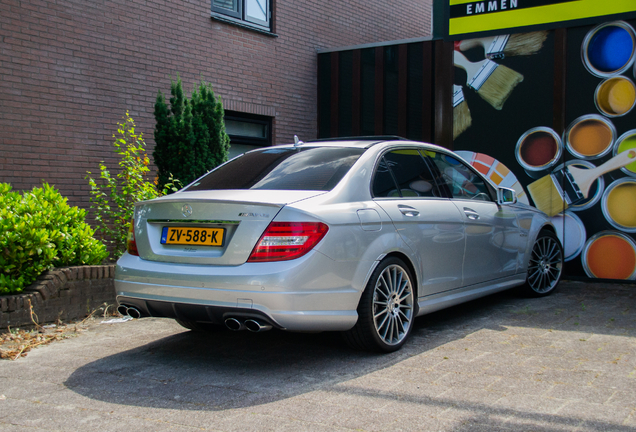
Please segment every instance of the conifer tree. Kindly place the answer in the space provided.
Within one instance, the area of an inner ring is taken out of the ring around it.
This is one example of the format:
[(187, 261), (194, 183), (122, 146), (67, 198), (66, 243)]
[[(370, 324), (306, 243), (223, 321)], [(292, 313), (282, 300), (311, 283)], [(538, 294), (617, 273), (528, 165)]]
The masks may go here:
[(175, 179), (186, 185), (228, 159), (229, 138), (225, 130), (224, 119), (224, 112), (221, 100), (215, 96), (211, 85), (202, 81), (195, 87), (189, 100), (184, 94), (181, 80), (178, 76), (176, 81), (171, 81), (170, 107), (169, 108), (161, 91), (157, 95), (154, 114), (156, 119), (154, 160), (158, 170), (157, 188), (162, 191), (166, 183), (172, 183)]

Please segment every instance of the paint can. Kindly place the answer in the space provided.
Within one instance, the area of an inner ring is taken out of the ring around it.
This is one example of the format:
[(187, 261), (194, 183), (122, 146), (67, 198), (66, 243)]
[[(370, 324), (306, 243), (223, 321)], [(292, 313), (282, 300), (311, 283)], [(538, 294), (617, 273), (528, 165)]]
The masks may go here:
[(557, 236), (563, 245), (564, 261), (570, 261), (579, 255), (585, 245), (587, 237), (585, 226), (579, 217), (571, 211), (567, 210), (566, 211), (550, 218), (557, 232)]
[[(587, 198), (568, 207), (569, 210), (576, 212), (589, 209), (595, 205), (601, 200), (605, 187), (605, 181), (603, 176), (599, 176), (591, 187)], [(561, 171), (566, 167), (573, 166), (577, 168), (592, 169), (596, 167), (592, 162), (588, 161), (576, 159), (567, 161), (563, 164), (558, 165), (553, 171), (553, 173)]]
[[(623, 152), (631, 149), (636, 148), (636, 129), (633, 129), (626, 132), (617, 139), (614, 147), (613, 154), (617, 155)], [(633, 177), (636, 177), (636, 162), (635, 162), (621, 168), (621, 171)]]
[(515, 154), (518, 162), (524, 169), (529, 176), (533, 178), (541, 178), (551, 170), (559, 161), (562, 155), (563, 149), (563, 144), (561, 138), (553, 129), (546, 127), (535, 127), (525, 132), (519, 139), (516, 145)]
[(598, 77), (605, 78), (621, 74), (633, 65), (636, 51), (636, 35), (632, 26), (623, 21), (615, 21), (601, 24), (588, 32), (583, 41), (581, 49), (581, 55), (583, 64), (590, 73)]
[(595, 104), (600, 113), (610, 118), (623, 116), (631, 111), (636, 104), (636, 86), (632, 80), (624, 76), (617, 76), (605, 80), (600, 83), (595, 90), (594, 99)]
[(586, 274), (591, 278), (613, 279), (624, 280), (632, 280), (636, 278), (636, 242), (628, 235), (619, 231), (607, 230), (598, 233), (588, 239), (581, 254), (583, 267)]
[(636, 179), (629, 177), (624, 177), (613, 182), (608, 186), (603, 195), (602, 202), (602, 210), (603, 214), (610, 225), (624, 232), (636, 233)]
[(573, 121), (565, 131), (563, 140), (568, 151), (574, 156), (580, 159), (589, 160), (599, 159), (611, 152), (617, 133), (613, 123), (608, 119), (596, 114), (589, 114), (580, 117)]

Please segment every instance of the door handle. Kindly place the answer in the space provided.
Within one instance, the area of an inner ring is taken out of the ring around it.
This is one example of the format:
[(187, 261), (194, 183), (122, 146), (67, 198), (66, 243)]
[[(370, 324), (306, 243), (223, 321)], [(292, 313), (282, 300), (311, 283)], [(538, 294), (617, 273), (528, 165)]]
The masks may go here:
[(464, 207), (464, 212), (469, 219), (474, 220), (478, 220), (480, 216), (479, 215), (477, 212), (469, 208)]
[(419, 216), (420, 213), (414, 208), (409, 206), (403, 205), (398, 205), (398, 208), (401, 213), (406, 216), (411, 217)]

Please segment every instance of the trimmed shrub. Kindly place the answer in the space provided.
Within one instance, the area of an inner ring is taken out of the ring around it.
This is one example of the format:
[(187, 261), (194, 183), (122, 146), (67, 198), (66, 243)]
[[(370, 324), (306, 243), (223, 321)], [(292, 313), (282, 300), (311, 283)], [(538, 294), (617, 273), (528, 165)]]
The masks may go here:
[(154, 161), (158, 169), (158, 190), (163, 191), (172, 176), (180, 180), (183, 185), (187, 185), (204, 174), (227, 160), (230, 141), (225, 129), (222, 101), (217, 99), (210, 84), (200, 82), (198, 89), (194, 87), (190, 100), (184, 94), (181, 81), (177, 76), (177, 81), (171, 81), (171, 89), (170, 108), (166, 103), (163, 94), (159, 91), (156, 99), (154, 115), (156, 120), (155, 135), (155, 148), (153, 154)]
[(40, 188), (22, 194), (12, 191), (10, 184), (0, 182), (0, 294), (18, 293), (35, 281), (42, 272), (53, 267), (99, 264), (107, 255), (105, 246), (93, 237), (94, 231), (85, 221), (85, 210), (69, 206), (66, 199), (55, 189), (46, 183)]

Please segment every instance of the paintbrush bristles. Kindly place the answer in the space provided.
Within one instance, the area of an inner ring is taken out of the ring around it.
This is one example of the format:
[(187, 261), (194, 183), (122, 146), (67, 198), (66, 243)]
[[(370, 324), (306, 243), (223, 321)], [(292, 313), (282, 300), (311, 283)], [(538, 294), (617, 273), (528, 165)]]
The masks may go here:
[(463, 101), (453, 108), (453, 139), (455, 139), (462, 133), (472, 125), (472, 119), (468, 105), (465, 100)]
[(556, 188), (552, 175), (546, 175), (546, 176), (528, 185), (528, 191), (532, 198), (537, 208), (551, 217), (563, 212), (568, 206), (558, 189)]
[(498, 66), (483, 84), (478, 91), (479, 95), (496, 109), (501, 110), (505, 101), (507, 100), (516, 85), (523, 81), (523, 75), (503, 65), (498, 65)]
[(542, 47), (548, 35), (547, 31), (538, 31), (529, 33), (515, 34), (511, 35), (504, 48), (504, 54), (509, 56), (526, 55), (532, 55), (538, 53)]

